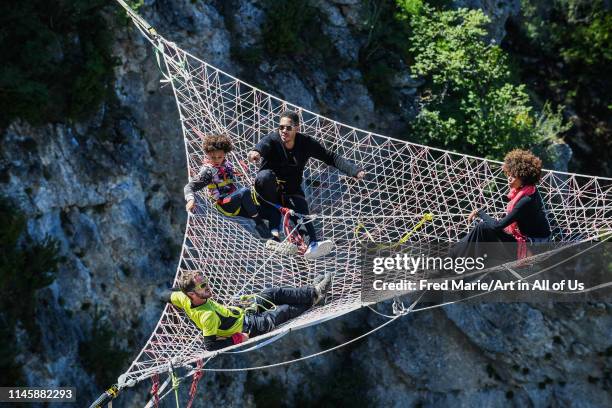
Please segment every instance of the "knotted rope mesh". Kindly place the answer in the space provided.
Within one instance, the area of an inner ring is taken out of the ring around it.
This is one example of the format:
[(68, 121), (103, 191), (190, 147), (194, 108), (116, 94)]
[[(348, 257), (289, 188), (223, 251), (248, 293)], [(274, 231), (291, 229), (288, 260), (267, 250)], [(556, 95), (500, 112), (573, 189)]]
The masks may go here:
[[(297, 111), (301, 118), (300, 131), (320, 141), (329, 149), (362, 166), (368, 174), (367, 180), (357, 181), (316, 160), (309, 161), (304, 176), (304, 188), (319, 236), (333, 240), (337, 247), (329, 256), (308, 262), (298, 255), (289, 256), (270, 251), (255, 233), (249, 221), (223, 216), (211, 206), (205, 191), (198, 198), (198, 210), (189, 216), (176, 279), (186, 270), (202, 270), (210, 278), (217, 301), (231, 305), (239, 295), (258, 292), (267, 287), (286, 285), (299, 287), (308, 284), (320, 273), (332, 272), (334, 276), (332, 288), (323, 306), (318, 306), (266, 336), (316, 323), (362, 307), (360, 251), (362, 242), (450, 242), (457, 241), (470, 227), (466, 218), (472, 208), (486, 208), (489, 214), (499, 217), (505, 214), (507, 183), (499, 162), (458, 154), (387, 137), (344, 125), (291, 104), (245, 83), (200, 60), (160, 37), (156, 37), (161, 66), (174, 91), (181, 121), (190, 179), (198, 173), (203, 161), (202, 136), (209, 133), (224, 133), (231, 137), (235, 150), (227, 158), (244, 173), (240, 184), (250, 186), (258, 168), (244, 162), (248, 151), (265, 135), (277, 128), (280, 112), (288, 109)], [(592, 239), (611, 230), (612, 180), (550, 171), (545, 171), (539, 187), (553, 231), (553, 240), (560, 242), (578, 242)], [(139, 381), (158, 372), (166, 371), (170, 360), (176, 367), (212, 355), (205, 349), (201, 333), (185, 315), (172, 306), (167, 306), (153, 334), (131, 367), (120, 379), (124, 383)], [(431, 221), (424, 218), (426, 214), (434, 215)]]

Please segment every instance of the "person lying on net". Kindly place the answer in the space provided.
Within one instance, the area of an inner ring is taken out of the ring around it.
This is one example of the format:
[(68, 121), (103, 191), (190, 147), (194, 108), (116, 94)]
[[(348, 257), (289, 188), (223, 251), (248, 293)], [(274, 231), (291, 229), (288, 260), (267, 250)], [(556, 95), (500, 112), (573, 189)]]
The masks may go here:
[(249, 295), (242, 297), (253, 300), (249, 307), (225, 306), (213, 300), (214, 293), (208, 279), (199, 271), (186, 271), (179, 280), (179, 291), (173, 291), (164, 295), (166, 300), (184, 311), (187, 315), (203, 333), (205, 346), (208, 351), (216, 350), (238, 344), (250, 338), (272, 331), (279, 325), (299, 316), (315, 305), (321, 302), (330, 288), (332, 279), (331, 273), (319, 275), (311, 285), (296, 288), (290, 287), (269, 288), (256, 295)]
[(207, 188), (209, 197), (213, 201), (216, 208), (223, 214), (227, 216), (240, 216), (254, 220), (257, 232), (264, 238), (270, 238), (269, 231), (259, 213), (258, 202), (255, 193), (246, 187), (238, 188), (235, 183), (236, 170), (226, 158), (226, 154), (232, 150), (232, 143), (227, 135), (206, 135), (202, 145), (205, 156), (202, 166), (197, 176), (184, 186), (184, 197), (187, 202), (186, 210), (190, 212), (196, 208), (195, 192)]
[[(280, 116), (278, 131), (273, 132), (262, 138), (248, 154), (248, 160), (255, 162), (262, 160), (255, 182), (256, 191), (265, 201), (261, 203), (262, 211), (267, 211), (266, 219), (270, 220), (271, 233), (274, 240), (279, 240), (279, 225), (281, 221), (281, 213), (269, 203), (292, 209), (302, 214), (309, 215), (309, 209), (302, 187), (303, 175), (305, 167), (311, 157), (337, 168), (342, 172), (357, 179), (362, 179), (365, 175), (364, 170), (335, 153), (330, 152), (319, 142), (314, 139), (299, 132), (299, 115), (292, 111), (285, 111)], [(309, 239), (309, 244), (304, 256), (307, 260), (326, 255), (333, 249), (334, 244), (329, 240), (319, 241), (313, 223), (308, 221), (305, 225)]]
[(452, 256), (483, 256), (486, 249), (479, 247), (478, 243), (517, 243), (517, 249), (516, 258), (521, 259), (528, 255), (526, 243), (543, 242), (549, 242), (551, 234), (551, 229), (545, 213), (543, 200), (536, 186), (541, 177), (542, 163), (540, 159), (528, 151), (514, 149), (505, 156), (502, 169), (507, 177), (509, 189), (507, 196), (509, 201), (506, 210), (506, 214), (500, 219), (493, 218), (482, 208), (474, 209), (468, 217), (469, 223), (478, 218), (483, 222), (478, 223), (451, 251)]

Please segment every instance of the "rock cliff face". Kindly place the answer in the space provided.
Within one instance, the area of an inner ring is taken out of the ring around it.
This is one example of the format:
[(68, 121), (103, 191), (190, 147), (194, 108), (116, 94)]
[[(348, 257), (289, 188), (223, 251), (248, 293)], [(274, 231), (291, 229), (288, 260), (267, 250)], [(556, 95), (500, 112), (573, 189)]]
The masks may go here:
[[(64, 259), (55, 283), (37, 293), (39, 324), (43, 334), (44, 353), (18, 355), (29, 385), (76, 386), (81, 407), (101, 391), (79, 357), (79, 344), (92, 341), (95, 316), (115, 334), (113, 346), (135, 357), (156, 323), (162, 307), (152, 300), (157, 289), (172, 282), (186, 220), (181, 190), (186, 178), (184, 151), (176, 108), (170, 88), (161, 86), (151, 48), (134, 28), (117, 26), (114, 30), (114, 53), (120, 60), (114, 85), (117, 104), (106, 104), (89, 122), (74, 124), (59, 123), (36, 127), (17, 121), (7, 129), (0, 154), (0, 165), (7, 181), (0, 185), (0, 193), (12, 198), (28, 217), (28, 230), (33, 237), (51, 236), (59, 240)], [(404, 317), (378, 333), (339, 351), (301, 363), (269, 370), (234, 374), (205, 374), (201, 387), (203, 400), (196, 403), (235, 406), (316, 404), (329, 405), (349, 404), (385, 406), (529, 406), (610, 406), (610, 359), (612, 347), (612, 321), (609, 305), (528, 305), (524, 304), (458, 305)], [(247, 68), (236, 57), (236, 43), (243, 48), (260, 46), (269, 2), (243, 0), (200, 2), (181, 0), (146, 0), (141, 13), (159, 32), (199, 57), (239, 77), (245, 75), (267, 90), (297, 104), (359, 127), (375, 125), (377, 130), (397, 137), (398, 123), (415, 112), (410, 102), (417, 84), (410, 78), (398, 78), (398, 85), (405, 90), (404, 111), (393, 113), (377, 112), (355, 61), (368, 34), (363, 25), (364, 2), (356, 0), (312, 1), (325, 24), (312, 28), (323, 32), (344, 64), (331, 70), (311, 65), (306, 61), (282, 61), (283, 55)], [(366, 310), (296, 333), (262, 350), (239, 358), (220, 357), (212, 367), (245, 367), (297, 358), (343, 342), (381, 323), (381, 318)], [(501, 39), (505, 17), (517, 9), (517, 2), (468, 1), (467, 6), (480, 6), (493, 16), (492, 37)], [(146, 394), (143, 386), (120, 397), (119, 407), (142, 404)], [(117, 370), (125, 370), (129, 361), (119, 361)]]

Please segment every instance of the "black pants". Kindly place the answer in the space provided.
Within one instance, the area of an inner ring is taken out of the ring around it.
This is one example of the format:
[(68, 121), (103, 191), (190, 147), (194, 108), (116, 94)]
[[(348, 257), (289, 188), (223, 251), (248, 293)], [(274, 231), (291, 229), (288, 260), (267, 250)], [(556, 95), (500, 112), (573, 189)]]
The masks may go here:
[[(316, 296), (315, 287), (309, 286), (297, 288), (286, 287), (276, 288), (270, 288), (263, 291), (259, 295), (268, 301), (258, 300), (259, 311), (255, 313), (247, 313), (244, 321), (243, 332), (247, 332), (251, 338), (274, 330), (279, 325), (288, 321), (302, 314), (311, 307)], [(262, 311), (272, 306), (269, 302), (273, 303), (275, 306), (274, 310)]]
[[(285, 191), (288, 189), (283, 187), (283, 183), (278, 180), (275, 173), (271, 170), (266, 169), (259, 171), (256, 177), (255, 184), (256, 192), (266, 201), (261, 202), (262, 217), (268, 220), (270, 224), (270, 228), (278, 228), (281, 222), (281, 215), (277, 208), (268, 203), (271, 203), (295, 210), (299, 213), (306, 215), (310, 214), (305, 195), (301, 189)], [(305, 224), (306, 231), (310, 239), (310, 242), (317, 241), (316, 231), (312, 221)], [(297, 224), (297, 218), (292, 218), (293, 222)]]
[(487, 226), (484, 222), (480, 222), (456, 244), (450, 250), (450, 256), (455, 258), (462, 257), (485, 257), (486, 253), (486, 263), (487, 267), (491, 266), (512, 260), (516, 258), (516, 241), (514, 237), (502, 230), (497, 230)]
[(237, 190), (222, 199), (217, 201), (217, 206), (228, 215), (233, 215), (238, 210), (240, 211), (234, 215), (248, 218), (254, 218), (258, 216), (258, 208), (253, 199), (250, 188), (243, 187)]

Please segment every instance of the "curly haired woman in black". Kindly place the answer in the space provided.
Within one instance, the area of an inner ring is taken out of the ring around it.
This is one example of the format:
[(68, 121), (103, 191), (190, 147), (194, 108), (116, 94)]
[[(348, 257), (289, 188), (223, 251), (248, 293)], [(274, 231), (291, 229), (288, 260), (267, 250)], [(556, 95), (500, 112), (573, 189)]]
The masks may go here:
[(517, 258), (524, 258), (527, 253), (526, 243), (549, 241), (551, 233), (550, 227), (544, 211), (544, 205), (540, 194), (536, 186), (541, 177), (542, 163), (540, 159), (528, 151), (516, 149), (508, 153), (504, 158), (503, 170), (507, 177), (509, 187), (507, 213), (500, 219), (496, 219), (487, 214), (483, 208), (473, 210), (468, 218), (469, 223), (479, 217), (481, 221), (450, 252), (455, 256), (482, 255), (483, 249), (479, 249), (477, 243), (482, 242), (501, 242), (518, 243)]

